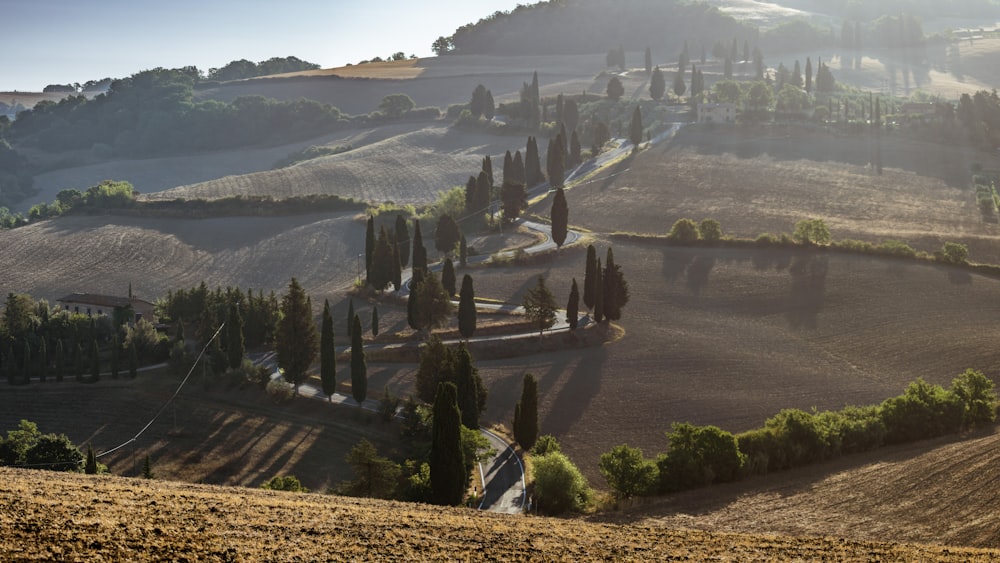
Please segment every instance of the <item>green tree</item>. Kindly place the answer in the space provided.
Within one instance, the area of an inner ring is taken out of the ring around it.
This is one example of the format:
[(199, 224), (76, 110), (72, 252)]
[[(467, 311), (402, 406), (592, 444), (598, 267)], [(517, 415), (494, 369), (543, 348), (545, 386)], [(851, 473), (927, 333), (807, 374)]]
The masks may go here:
[(460, 409), (462, 423), (465, 427), (475, 430), (479, 430), (480, 402), (480, 394), (481, 383), (478, 373), (470, 353), (464, 342), (458, 345), (455, 355), (455, 373), (458, 398), (458, 405)]
[(722, 237), (722, 231), (720, 223), (717, 220), (706, 218), (698, 225), (698, 232), (701, 239), (708, 241), (719, 241)]
[(439, 336), (433, 334), (421, 349), (415, 385), (417, 397), (427, 403), (432, 403), (440, 382), (453, 380), (455, 370), (453, 352), (444, 345)]
[(366, 282), (370, 281), (376, 242), (373, 216), (369, 215), (366, 225), (365, 246), (365, 264)]
[(583, 302), (588, 309), (593, 310), (595, 301), (596, 287), (596, 278), (597, 274), (596, 270), (597, 266), (596, 249), (591, 243), (587, 248), (586, 258)]
[(444, 255), (448, 255), (453, 252), (461, 237), (461, 232), (457, 223), (450, 215), (444, 214), (438, 220), (435, 232), (435, 248)]
[(596, 262), (595, 275), (594, 294), (593, 320), (598, 323), (602, 322), (604, 318), (604, 292), (603, 271), (600, 260), (599, 258)]
[(446, 258), (442, 267), (441, 282), (443, 288), (450, 297), (454, 296), (456, 292), (456, 276), (453, 263), (451, 258)]
[(562, 453), (557, 450), (533, 458), (532, 463), (535, 481), (534, 498), (535, 504), (539, 512), (556, 515), (571, 511), (583, 511), (592, 501), (593, 493), (579, 469)]
[(714, 83), (713, 87), (713, 92), (720, 103), (725, 103), (740, 104), (743, 97), (743, 93), (739, 82), (731, 80), (725, 80)]
[(772, 89), (764, 82), (759, 81), (752, 83), (747, 93), (747, 104), (750, 110), (758, 113), (766, 111), (773, 101), (773, 96)]
[[(369, 271), (368, 283), (377, 291), (382, 292), (393, 281), (395, 273), (398, 268), (398, 259), (393, 252), (393, 246), (386, 228), (381, 226), (372, 257), (372, 261)], [(392, 260), (396, 260), (395, 265)]]
[(90, 443), (88, 443), (86, 456), (85, 469), (85, 474), (97, 474), (98, 470), (96, 459), (93, 449)]
[(567, 320), (570, 330), (574, 330), (578, 328), (579, 312), (579, 304), (580, 298), (578, 286), (575, 278), (573, 278), (566, 311)]
[(793, 234), (793, 239), (802, 244), (807, 245), (817, 245), (821, 246), (829, 244), (831, 239), (829, 230), (822, 219), (805, 219), (797, 222)]
[(672, 87), (674, 93), (679, 97), (683, 96), (687, 89), (684, 78), (682, 69), (675, 74)]
[(469, 274), (464, 274), (459, 298), (458, 317), (458, 325), (460, 334), (466, 339), (471, 338), (475, 331), (477, 322), (477, 314), (474, 295), (473, 280)]
[(325, 300), (322, 319), (320, 345), (321, 367), (321, 378), (323, 393), (327, 395), (329, 400), (332, 402), (332, 396), (336, 391), (336, 352), (334, 340), (333, 321), (328, 299)]
[(547, 173), (551, 187), (561, 187), (565, 179), (565, 140), (560, 132), (553, 140), (549, 142), (547, 150)]
[(526, 173), (526, 183), (528, 187), (533, 187), (545, 181), (545, 178), (542, 172), (539, 151), (537, 145), (537, 141), (535, 137), (529, 136), (527, 142), (524, 162)]
[(378, 108), (382, 113), (389, 117), (400, 117), (414, 108), (416, 103), (406, 94), (391, 94), (384, 97), (381, 101)]
[(697, 224), (692, 220), (685, 218), (680, 218), (672, 226), (667, 238), (671, 240), (686, 244), (698, 241), (700, 236)]
[(346, 461), (351, 467), (355, 476), (353, 480), (344, 483), (337, 487), (338, 494), (359, 497), (389, 499), (393, 497), (401, 472), (400, 466), (387, 458), (378, 455), (376, 447), (369, 441), (363, 438), (359, 443), (355, 445), (345, 457)]
[(276, 337), (277, 365), (283, 370), (285, 379), (296, 388), (306, 379), (308, 370), (312, 364), (318, 351), (318, 340), (316, 327), (313, 321), (309, 297), (293, 276), (289, 284), (287, 293), (282, 297), (281, 304), (282, 317), (279, 322)]
[(467, 266), (468, 248), (466, 239), (464, 235), (462, 235), (459, 245), (459, 263), (461, 267)]
[(425, 275), (415, 288), (411, 285), (411, 292), (416, 291), (416, 304), (414, 312), (414, 321), (417, 326), (417, 330), (430, 330), (442, 326), (452, 314), (452, 306), (450, 298), (435, 275), (429, 273)]
[(79, 471), (80, 466), (84, 464), (84, 457), (77, 447), (72, 444), (68, 437), (63, 434), (44, 434), (37, 437), (37, 441), (24, 453), (24, 464), (28, 466), (41, 467), (54, 471)]
[(620, 320), (622, 311), (630, 297), (629, 287), (619, 266), (614, 261), (612, 248), (610, 246), (607, 252), (605, 267), (602, 277), (604, 285), (603, 297), (604, 317), (608, 320)]
[(351, 372), (352, 396), (359, 405), (362, 405), (367, 395), (367, 368), (362, 338), (361, 322), (359, 317), (355, 315), (352, 327), (351, 344)]
[(405, 268), (409, 262), (410, 256), (410, 239), (409, 232), (405, 218), (401, 214), (397, 214), (395, 221), (394, 232), (394, 237), (396, 245), (398, 249), (399, 257), (399, 263), (401, 268)]
[(514, 437), (518, 444), (526, 451), (531, 450), (539, 436), (537, 382), (533, 374), (525, 373), (523, 380), (521, 397), (516, 405), (513, 426)]
[(997, 398), (992, 381), (981, 372), (970, 368), (954, 379), (952, 383), (951, 392), (963, 403), (963, 426), (967, 428), (985, 425), (993, 422), (996, 417)]
[(633, 112), (629, 130), (629, 138), (633, 145), (633, 152), (638, 151), (639, 145), (642, 141), (643, 137), (643, 127), (641, 111), (640, 107), (637, 105)]
[(625, 89), (620, 80), (617, 76), (612, 76), (609, 81), (606, 89), (607, 97), (612, 100), (615, 101), (619, 100), (625, 93)]
[(453, 383), (443, 382), (438, 386), (433, 405), (432, 439), (429, 463), (433, 503), (444, 505), (457, 505), (462, 502), (467, 485), (467, 475), (461, 439), (461, 415), (457, 401), (457, 388)]
[(695, 426), (688, 423), (674, 423), (671, 430), (667, 435), (670, 446), (668, 452), (657, 460), (662, 491), (682, 490), (710, 484), (714, 482), (728, 482), (736, 479), (745, 461), (745, 457), (740, 451), (734, 436), (714, 426)]
[(543, 277), (539, 274), (537, 286), (531, 289), (525, 296), (522, 304), (527, 318), (540, 329), (540, 336), (545, 329), (550, 327), (556, 322), (556, 303), (553, 295), (546, 285)]
[(427, 271), (427, 258), (426, 249), (423, 243), (419, 220), (414, 218), (414, 230), (412, 254), (412, 270), (414, 270), (414, 277), (416, 277), (416, 270)]
[(261, 485), (261, 488), (269, 490), (302, 493), (309, 492), (308, 488), (304, 487), (296, 477), (292, 475), (285, 476), (275, 476), (267, 482)]
[(238, 303), (230, 304), (228, 317), (226, 325), (226, 351), (228, 362), (228, 367), (233, 370), (239, 369), (242, 364), (245, 353), (245, 343), (243, 331), (243, 320), (239, 310)]
[(665, 78), (658, 65), (656, 66), (651, 77), (649, 91), (652, 99), (658, 101), (662, 100), (663, 97), (666, 92), (666, 87)]
[(373, 338), (377, 337), (379, 332), (379, 322), (378, 307), (373, 305), (371, 320), (371, 330)]
[(561, 247), (567, 238), (568, 230), (568, 205), (565, 194), (564, 189), (560, 186), (555, 193), (550, 211), (551, 229), (553, 241), (556, 243), (557, 247)]
[(617, 497), (627, 499), (637, 496), (644, 496), (653, 492), (658, 480), (658, 468), (654, 461), (645, 459), (641, 449), (630, 447), (625, 443), (600, 456), (599, 468)]
[(963, 264), (967, 262), (968, 256), (968, 247), (963, 244), (951, 242), (945, 242), (940, 253), (941, 260), (947, 263), (956, 264)]
[(837, 87), (836, 81), (832, 73), (829, 69), (827, 65), (820, 60), (818, 63), (818, 67), (815, 80), (815, 87), (817, 91), (826, 93), (833, 92)]

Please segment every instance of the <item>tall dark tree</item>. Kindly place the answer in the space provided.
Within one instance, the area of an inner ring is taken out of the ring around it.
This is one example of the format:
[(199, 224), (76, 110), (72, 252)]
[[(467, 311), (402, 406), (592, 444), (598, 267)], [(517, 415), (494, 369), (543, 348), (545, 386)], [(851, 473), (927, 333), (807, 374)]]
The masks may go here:
[(523, 159), (520, 151), (516, 151), (512, 163), (512, 170), (516, 183), (523, 185), (526, 185), (526, 171)]
[(514, 174), (513, 167), (513, 155), (510, 150), (507, 150), (504, 157), (503, 170), (503, 179), (504, 183), (512, 182), (516, 182), (516, 178)]
[(351, 372), (352, 396), (359, 405), (363, 403), (367, 395), (367, 368), (365, 354), (363, 347), (361, 323), (359, 316), (355, 315), (352, 325), (351, 348)]
[(432, 425), (432, 438), (429, 464), (432, 502), (442, 505), (457, 505), (462, 502), (467, 485), (467, 473), (461, 439), (461, 415), (458, 404), (457, 389), (454, 383), (444, 382), (438, 386), (434, 401)]
[(85, 466), (85, 474), (91, 475), (93, 474), (97, 474), (98, 468), (95, 454), (92, 447), (90, 443), (88, 443), (87, 450)]
[[(49, 364), (47, 346), (47, 341), (45, 337), (41, 338), (39, 343), (38, 366), (39, 381), (43, 383), (47, 380), (49, 368)], [(117, 379), (117, 371), (113, 371), (112, 376)], [(112, 356), (113, 367), (115, 365), (116, 358)], [(117, 344), (117, 335), (115, 338), (115, 344)]]
[(414, 330), (421, 330), (418, 320), (419, 302), (418, 290), (423, 280), (423, 275), (422, 270), (415, 269), (409, 287), (409, 293), (407, 299), (407, 324)]
[(429, 403), (433, 402), (439, 383), (446, 381), (454, 382), (454, 355), (452, 349), (446, 347), (438, 335), (431, 335), (426, 344), (421, 348), (415, 386), (417, 397), (422, 401)]
[(564, 141), (560, 133), (552, 140), (549, 143), (547, 151), (547, 173), (551, 188), (559, 187), (563, 185), (565, 173)]
[(592, 311), (595, 305), (597, 266), (596, 248), (592, 244), (587, 246), (584, 286), (583, 301), (586, 307)]
[(567, 163), (569, 168), (573, 168), (579, 165), (582, 161), (582, 147), (578, 133), (574, 130), (571, 135), (570, 146), (570, 155)]
[(607, 97), (612, 100), (615, 101), (619, 100), (625, 93), (625, 89), (620, 80), (617, 76), (612, 76), (609, 80), (606, 90)]
[(459, 262), (461, 267), (467, 266), (468, 250), (466, 238), (462, 235), (459, 246)]
[(54, 370), (54, 374), (57, 382), (62, 382), (65, 372), (65, 354), (62, 339), (57, 339), (56, 341)]
[(405, 218), (401, 214), (397, 214), (395, 221), (394, 234), (395, 241), (399, 252), (399, 263), (401, 268), (405, 268), (408, 265), (410, 257), (410, 239), (409, 232)]
[(604, 297), (604, 292), (603, 271), (600, 259), (597, 259), (595, 271), (594, 294), (593, 318), (595, 322), (602, 322), (604, 318), (604, 305), (603, 301)]
[(485, 98), (484, 111), (483, 116), (488, 120), (492, 120), (495, 116), (496, 106), (494, 98), (492, 94), (491, 90), (487, 90)]
[(378, 308), (377, 306), (373, 306), (371, 318), (371, 330), (373, 338), (378, 336), (379, 330), (379, 319)]
[(323, 393), (327, 395), (329, 400), (332, 401), (332, 396), (336, 391), (336, 352), (334, 340), (333, 320), (330, 308), (329, 301), (325, 299), (322, 317), (320, 344), (321, 378)]
[[(418, 219), (414, 219), (413, 251), (412, 252), (412, 268), (414, 271), (419, 269), (423, 272), (427, 273), (427, 258), (426, 249), (423, 243), (420, 227), (420, 223)], [(416, 276), (416, 272), (414, 272), (414, 277)]]
[(682, 75), (685, 70), (690, 63), (690, 55), (688, 45), (685, 40), (684, 46), (679, 56), (678, 61), (678, 73)]
[(574, 330), (578, 327), (579, 313), (579, 304), (580, 298), (578, 286), (575, 278), (573, 278), (566, 311), (567, 320), (570, 330)]
[(369, 270), (368, 284), (376, 290), (382, 292), (393, 281), (395, 269), (398, 268), (398, 261), (394, 266), (393, 262), (394, 258), (390, 237), (384, 226), (381, 226)]
[(565, 102), (565, 108), (564, 106), (562, 121), (568, 131), (572, 132), (577, 130), (579, 123), (579, 110), (577, 102), (571, 98)]
[(477, 322), (477, 315), (474, 297), (473, 279), (469, 274), (465, 274), (463, 277), (459, 300), (458, 315), (458, 325), (460, 334), (466, 339), (471, 338), (475, 331)]
[(282, 318), (279, 322), (276, 337), (276, 349), (278, 366), (283, 369), (285, 379), (297, 388), (306, 379), (308, 370), (318, 351), (318, 336), (313, 318), (308, 296), (293, 276), (288, 287), (288, 291), (283, 297), (281, 303)]
[[(112, 379), (118, 379), (120, 372), (120, 345), (117, 334), (113, 337), (111, 345), (110, 368), (110, 372)], [(44, 338), (42, 342), (43, 346), (42, 350), (44, 353)]]
[(523, 300), (522, 306), (525, 310), (525, 314), (532, 323), (539, 328), (541, 335), (545, 329), (550, 327), (556, 322), (556, 303), (553, 295), (546, 285), (543, 276), (539, 275), (537, 279), (537, 285), (528, 291)]
[(505, 180), (502, 187), (501, 197), (503, 208), (503, 217), (505, 221), (510, 222), (515, 221), (526, 206), (527, 202), (527, 192), (523, 183), (517, 183), (513, 177), (509, 182)]
[(400, 261), (399, 249), (398, 245), (393, 245), (392, 247), (390, 259), (391, 273), (391, 281), (396, 292), (400, 291), (402, 284), (402, 268)]
[(675, 75), (672, 88), (674, 93), (679, 97), (683, 96), (686, 91), (686, 86), (682, 72), (679, 72)]
[(515, 407), (515, 418), (513, 426), (514, 438), (524, 451), (528, 451), (533, 448), (537, 440), (539, 433), (537, 406), (538, 402), (537, 391), (537, 381), (532, 374), (526, 373), (523, 379), (522, 394), (520, 400)]
[(629, 138), (633, 145), (633, 152), (638, 151), (639, 145), (642, 141), (643, 137), (643, 125), (641, 111), (640, 107), (637, 105), (634, 109), (630, 124), (629, 133)]
[(349, 299), (349, 305), (347, 313), (346, 322), (346, 332), (348, 336), (352, 336), (352, 332), (353, 320), (355, 315), (355, 311), (353, 303), (353, 299)]
[(370, 274), (375, 248), (376, 238), (375, 240), (374, 220), (373, 216), (369, 216), (366, 225), (365, 250), (366, 280), (370, 279)]
[(495, 183), (494, 174), (491, 156), (487, 154), (483, 159), (482, 164), (481, 171), (487, 174), (488, 180), (491, 185)]
[(622, 311), (630, 298), (629, 286), (622, 273), (620, 266), (615, 263), (612, 248), (608, 247), (605, 266), (602, 276), (604, 288), (603, 309), (605, 320), (620, 320)]
[(651, 98), (656, 101), (660, 101), (666, 92), (666, 84), (664, 75), (658, 66), (656, 66), (651, 77), (649, 90)]
[(545, 181), (541, 166), (539, 152), (536, 138), (529, 135), (527, 143), (525, 156), (526, 183), (529, 188), (537, 185)]
[(731, 80), (733, 77), (733, 64), (731, 59), (727, 57), (724, 61), (724, 72), (723, 72), (725, 80)]
[[(75, 380), (82, 383), (85, 370), (82, 345), (78, 341), (73, 350), (73, 363)], [(11, 358), (11, 362), (13, 361), (13, 357), (12, 353), (9, 353), (7, 357)], [(9, 361), (10, 369), (13, 370), (13, 365)]]
[[(95, 383), (100, 380), (100, 359), (98, 343), (96, 337), (91, 340), (90, 354), (91, 366), (91, 376), (88, 382)], [(27, 377), (28, 373), (27, 367), (30, 359), (30, 349), (27, 342), (25, 344), (25, 377)]]
[(477, 178), (473, 211), (481, 218), (490, 206), (490, 203), (493, 196), (493, 187), (488, 175), (484, 172), (480, 172)]
[(565, 194), (564, 189), (560, 186), (555, 193), (550, 211), (551, 229), (552, 239), (560, 249), (567, 237), (568, 231), (568, 205)]
[(451, 258), (446, 258), (442, 267), (441, 280), (442, 286), (449, 296), (450, 297), (455, 295), (457, 290), (456, 283), (456, 276)]
[(469, 110), (473, 117), (478, 118), (482, 116), (485, 112), (486, 94), (486, 89), (484, 85), (478, 84), (474, 89), (471, 100), (469, 104)]
[(443, 325), (453, 313), (452, 305), (449, 297), (443, 288), (437, 276), (430, 274), (426, 274), (416, 288), (411, 287), (411, 291), (417, 291), (416, 307), (414, 313), (414, 320), (417, 326), (417, 330), (429, 330)]
[(438, 219), (435, 232), (435, 248), (444, 255), (449, 255), (453, 252), (461, 237), (461, 232), (457, 223), (450, 215), (444, 214)]
[(459, 407), (461, 412), (462, 425), (473, 430), (479, 430), (479, 417), (480, 413), (479, 404), (479, 377), (466, 343), (461, 342), (455, 352), (455, 373)]
[(239, 368), (242, 364), (243, 358), (245, 354), (245, 343), (243, 331), (243, 320), (237, 303), (230, 304), (226, 326), (226, 351), (229, 368), (234, 370)]
[(645, 50), (644, 56), (645, 62), (645, 72), (648, 74), (652, 71), (652, 60), (651, 49), (647, 46)]
[(811, 93), (812, 89), (813, 72), (811, 60), (808, 56), (805, 66), (805, 75), (804, 79), (805, 89), (807, 93)]
[(790, 83), (799, 88), (802, 88), (804, 84), (802, 74), (801, 68), (799, 60), (795, 60), (792, 72), (790, 78)]

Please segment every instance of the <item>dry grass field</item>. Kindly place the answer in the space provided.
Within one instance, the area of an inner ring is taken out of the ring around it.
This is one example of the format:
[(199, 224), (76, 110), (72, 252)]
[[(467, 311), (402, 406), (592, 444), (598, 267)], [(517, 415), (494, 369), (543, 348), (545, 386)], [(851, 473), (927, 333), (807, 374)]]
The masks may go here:
[(8, 560), (180, 560), (227, 561), (374, 560), (423, 561), (427, 560), (550, 561), (616, 560), (777, 561), (830, 560), (927, 561), (990, 561), (1000, 555), (995, 551), (925, 545), (782, 536), (717, 533), (652, 526), (616, 525), (482, 513), (469, 510), (305, 494), (263, 491), (119, 478), (0, 469), (0, 527), (3, 531), (0, 558)]

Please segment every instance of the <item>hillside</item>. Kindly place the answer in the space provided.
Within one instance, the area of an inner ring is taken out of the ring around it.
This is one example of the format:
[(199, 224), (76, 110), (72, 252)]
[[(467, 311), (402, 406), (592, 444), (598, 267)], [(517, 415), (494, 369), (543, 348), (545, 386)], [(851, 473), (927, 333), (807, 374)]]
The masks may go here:
[(774, 536), (757, 536), (668, 529), (663, 527), (606, 525), (573, 521), (485, 514), (465, 509), (443, 508), (307, 494), (297, 494), (131, 479), (0, 469), (0, 505), (10, 508), (0, 511), (0, 558), (28, 560), (125, 559), (135, 560), (190, 559), (213, 561), (328, 560), (462, 560), (470, 557), (481, 560), (645, 560), (660, 559), (800, 561), (813, 558), (894, 561), (987, 561), (1000, 555), (996, 552), (949, 547)]

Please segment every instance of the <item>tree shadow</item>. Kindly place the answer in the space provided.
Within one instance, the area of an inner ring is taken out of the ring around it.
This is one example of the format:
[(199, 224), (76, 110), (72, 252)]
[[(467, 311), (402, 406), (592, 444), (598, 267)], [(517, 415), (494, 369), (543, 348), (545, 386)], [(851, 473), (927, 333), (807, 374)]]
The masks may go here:
[(687, 268), (687, 286), (695, 296), (699, 295), (702, 289), (708, 285), (709, 277), (711, 271), (715, 264), (716, 260), (713, 256), (696, 255)]
[(603, 346), (582, 350), (579, 355), (579, 359), (569, 381), (563, 386), (540, 427), (544, 433), (559, 436), (563, 436), (569, 433), (589, 404), (600, 391), (603, 366), (607, 359), (607, 349)]
[(807, 254), (795, 256), (789, 269), (791, 281), (786, 317), (791, 328), (799, 330), (804, 329), (811, 330), (817, 328), (817, 317), (823, 306), (825, 298), (825, 283), (829, 268), (828, 257), (824, 255)]

